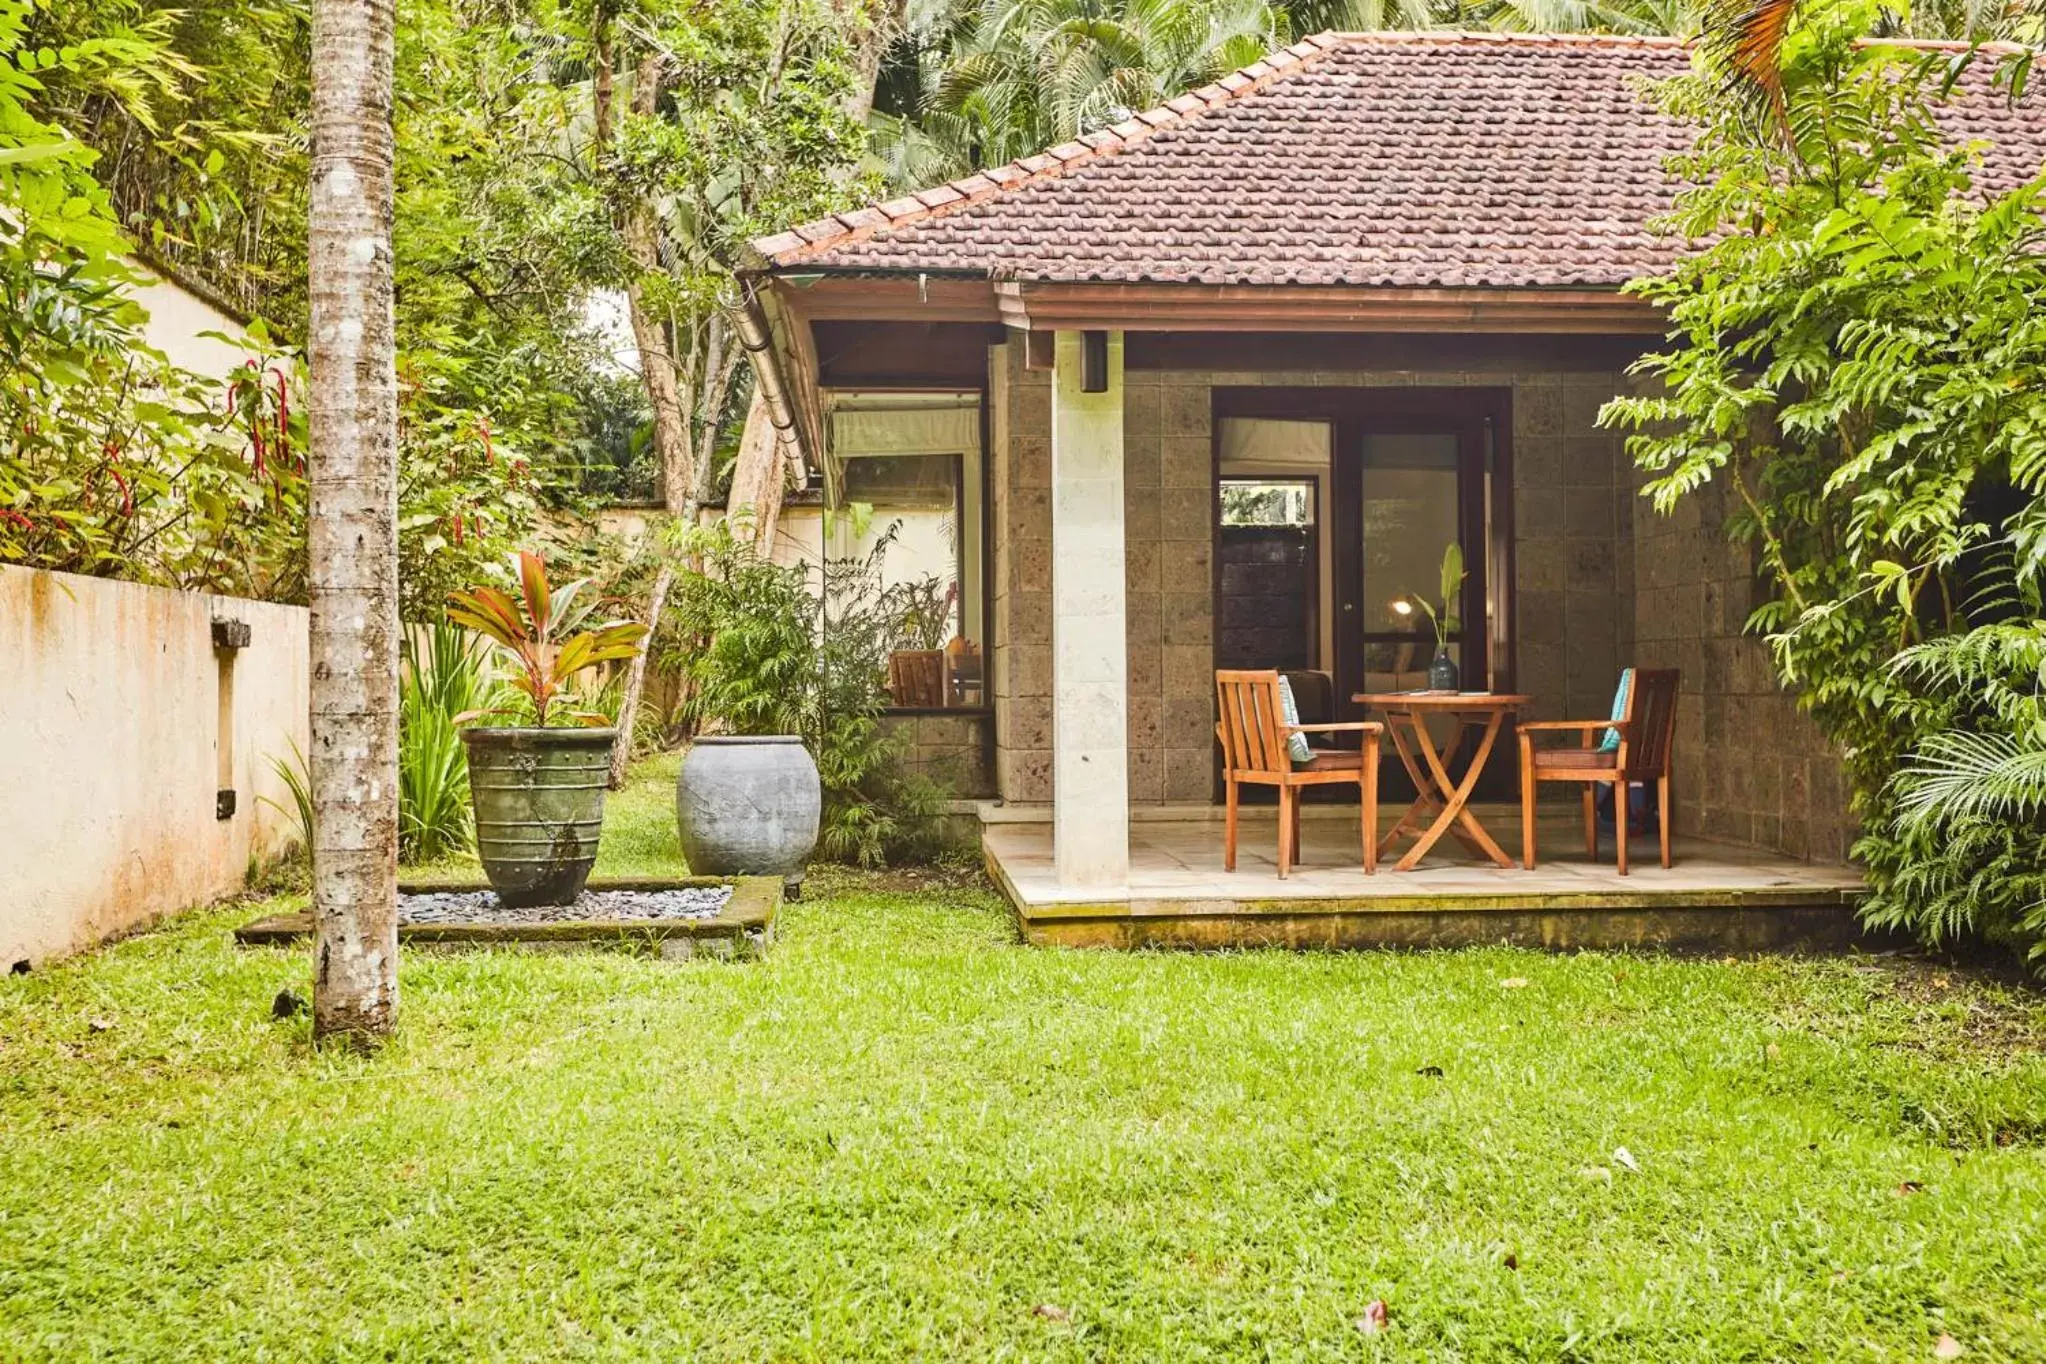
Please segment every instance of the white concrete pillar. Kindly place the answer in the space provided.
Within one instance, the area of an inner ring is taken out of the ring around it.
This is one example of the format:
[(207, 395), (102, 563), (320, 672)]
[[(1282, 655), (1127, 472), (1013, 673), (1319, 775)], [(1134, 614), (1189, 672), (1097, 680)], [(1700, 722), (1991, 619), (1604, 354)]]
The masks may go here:
[(1062, 889), (1121, 888), (1127, 884), (1129, 859), (1126, 579), (1125, 559), (1123, 333), (1109, 332), (1106, 392), (1083, 392), (1083, 334), (1061, 331), (1055, 337), (1051, 453), (1053, 672), (1053, 825), (1056, 872)]

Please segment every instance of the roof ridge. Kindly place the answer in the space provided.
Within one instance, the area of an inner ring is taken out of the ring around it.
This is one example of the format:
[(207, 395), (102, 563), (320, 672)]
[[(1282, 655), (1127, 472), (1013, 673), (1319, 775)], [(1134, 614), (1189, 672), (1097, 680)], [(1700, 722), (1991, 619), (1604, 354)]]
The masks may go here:
[(1346, 46), (1357, 36), (1326, 31), (1281, 48), (1212, 82), (1117, 123), (1000, 166), (987, 168), (929, 189), (845, 211), (750, 242), (747, 249), (765, 266), (785, 266), (884, 229), (941, 216), (1030, 183), (1064, 174), (1069, 170), (1140, 143), (1158, 131), (1182, 126), (1211, 111), (1233, 103), (1299, 71), (1324, 54)]
[[(1593, 32), (1528, 32), (1439, 28), (1338, 31), (1326, 35), (1345, 45), (1368, 45), (1481, 43), (1499, 45), (1552, 46), (1633, 46), (1689, 50), (1698, 46), (1701, 38), (1662, 34), (1632, 34)], [(2028, 50), (2025, 44), (2007, 40), (1970, 41), (1892, 36), (1865, 36), (1854, 40), (1857, 46), (1888, 46), (1930, 51), (1980, 51), (1995, 54), (2014, 54)]]
[(1341, 31), (1329, 35), (1346, 44), (1392, 45), (1397, 43), (1442, 44), (1469, 42), (1505, 45), (1640, 46), (1686, 48), (1694, 46), (1696, 39), (1663, 34), (1631, 34), (1588, 32), (1531, 32), (1438, 28)]

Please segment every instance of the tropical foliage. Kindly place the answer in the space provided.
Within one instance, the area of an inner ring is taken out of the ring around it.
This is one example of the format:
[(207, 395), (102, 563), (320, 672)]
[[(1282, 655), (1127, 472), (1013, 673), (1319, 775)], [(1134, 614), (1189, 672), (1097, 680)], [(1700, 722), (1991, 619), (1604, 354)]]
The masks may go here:
[(903, 184), (932, 184), (975, 167), (1012, 161), (1118, 121), (1254, 61), (1277, 44), (1286, 27), (1283, 12), (1263, 0), (1134, 0), (1106, 5), (1096, 0), (977, 0), (929, 8), (908, 32), (877, 105), (881, 111), (879, 145), (892, 179)]
[(1256, 60), (1274, 47), (1317, 32), (1450, 27), (1556, 32), (1691, 33), (1702, 7), (1691, 0), (1292, 0), (965, 0), (924, 0), (908, 7), (901, 35), (892, 46), (875, 99), (875, 151), (892, 181), (910, 189), (1025, 156), (1122, 120)]
[(1719, 98), (1707, 78), (1684, 79), (1665, 92), (1670, 109), (1702, 127), (1698, 151), (1678, 169), (1694, 184), (1667, 226), (1711, 246), (1637, 289), (1669, 310), (1678, 344), (1641, 363), (1660, 391), (1612, 403), (1607, 418), (1635, 430), (1629, 444), (1664, 512), (1708, 483), (1724, 483), (1738, 503), (1732, 532), (1752, 544), (1772, 595), (1749, 623), (1771, 640), (1779, 673), (1843, 752), (1865, 835), (1856, 848), (1874, 880), (1869, 917), (1943, 941), (1968, 928), (2035, 944), (2046, 939), (2046, 849), (2038, 823), (2040, 596), (2046, 538), (2046, 183), (2037, 180), (1997, 194), (1978, 185), (1975, 155), (1942, 139), (1934, 119), (1953, 70), (1950, 58), (1851, 46), (1852, 28), (1834, 27), (1801, 46), (1784, 76), (1780, 122)]
[[(551, 714), (563, 713), (576, 723), (605, 724), (610, 716), (588, 708), (555, 710), (570, 682), (601, 663), (630, 661), (649, 628), (636, 622), (613, 620), (585, 626), (599, 603), (588, 579), (551, 586), (545, 562), (538, 554), (520, 550), (511, 560), (516, 596), (494, 585), (481, 585), (449, 595), (448, 622), (479, 633), (496, 645), (507, 666), (509, 684), (526, 700), (532, 725), (546, 727)], [(466, 721), (490, 714), (525, 715), (508, 707), (487, 707), (456, 716)]]
[(134, 280), (108, 193), (92, 176), (97, 153), (32, 108), (53, 88), (91, 88), (107, 103), (145, 104), (154, 77), (177, 64), (152, 42), (129, 35), (89, 39), (57, 49), (29, 46), (29, 9), (18, 0), (0, 0), (0, 560), (90, 574), (120, 574), (179, 586), (291, 596), (303, 573), (302, 557), (276, 527), (303, 506), (303, 426), (264, 362), (210, 384), (178, 370), (141, 340), (142, 313), (130, 296)]
[(410, 863), (431, 861), (473, 848), (474, 830), (465, 748), (460, 735), (461, 722), (468, 716), (505, 710), (510, 702), (505, 685), (495, 676), (488, 641), (446, 622), (407, 628), (399, 684), (399, 834), (401, 859)]

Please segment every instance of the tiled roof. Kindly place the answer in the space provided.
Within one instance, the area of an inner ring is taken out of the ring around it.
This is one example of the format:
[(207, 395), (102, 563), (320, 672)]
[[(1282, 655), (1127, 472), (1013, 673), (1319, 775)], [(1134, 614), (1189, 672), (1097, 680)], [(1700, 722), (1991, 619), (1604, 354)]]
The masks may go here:
[[(1649, 106), (1643, 84), (1688, 70), (1689, 50), (1676, 39), (1424, 32), (1319, 36), (1108, 130), (936, 189), (825, 219), (753, 244), (771, 266), (803, 270), (947, 273), (1019, 281), (1419, 287), (1608, 286), (1668, 265), (1673, 246), (1644, 227), (1672, 196), (1664, 159), (1687, 146), (1687, 131)], [(2002, 187), (2036, 173), (2046, 157), (2046, 120), (2036, 99), (2014, 111), (1988, 89), (1990, 61), (1978, 62), (1941, 120), (1954, 135), (1992, 140), (1985, 180)]]

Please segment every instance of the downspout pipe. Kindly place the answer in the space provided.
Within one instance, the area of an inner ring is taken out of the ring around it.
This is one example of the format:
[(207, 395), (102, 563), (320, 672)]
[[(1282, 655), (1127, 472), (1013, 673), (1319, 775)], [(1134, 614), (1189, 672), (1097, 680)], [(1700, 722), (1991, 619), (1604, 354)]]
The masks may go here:
[(772, 329), (761, 300), (758, 277), (741, 276), (741, 305), (731, 312), (735, 326), (765, 400), (769, 420), (776, 433), (777, 443), (787, 442), (786, 448), (793, 450), (805, 479), (820, 466), (807, 447), (773, 341)]

